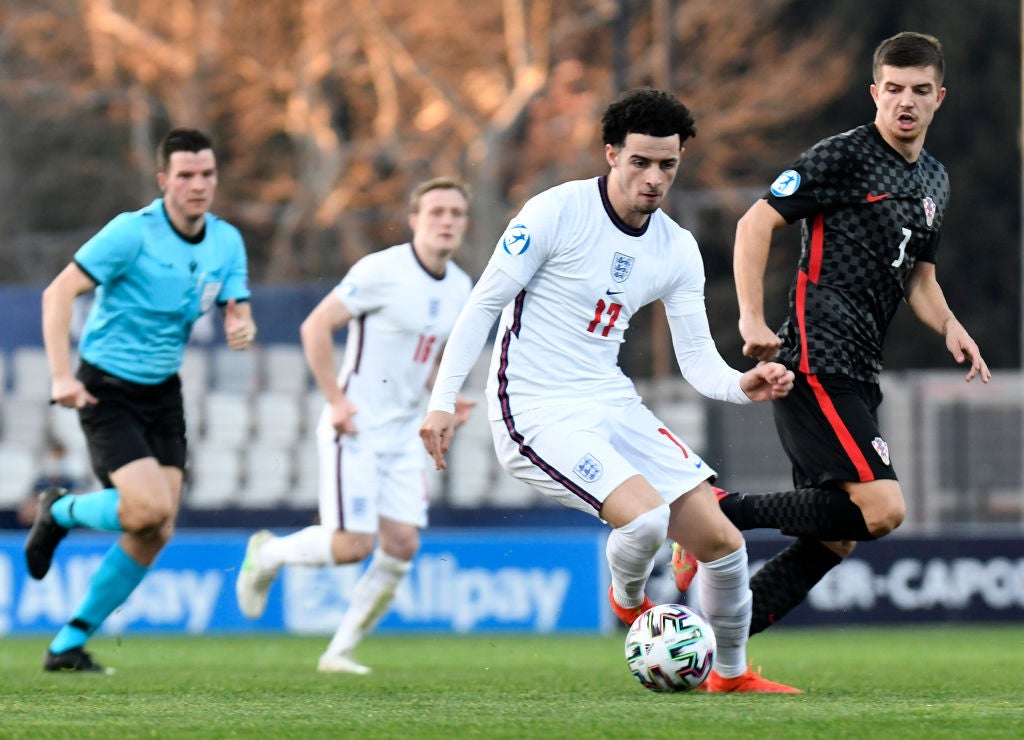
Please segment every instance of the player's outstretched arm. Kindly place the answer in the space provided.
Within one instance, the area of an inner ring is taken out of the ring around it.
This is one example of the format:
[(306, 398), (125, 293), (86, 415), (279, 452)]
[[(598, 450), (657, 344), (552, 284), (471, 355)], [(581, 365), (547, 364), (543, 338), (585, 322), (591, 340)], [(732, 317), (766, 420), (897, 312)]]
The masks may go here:
[(763, 284), (772, 235), (775, 231), (785, 227), (786, 223), (782, 216), (766, 201), (762, 199), (753, 204), (739, 221), (737, 225), (734, 248), (734, 273), (740, 313), (739, 328), (743, 342), (743, 355), (761, 361), (773, 360), (781, 345), (781, 340), (768, 326), (764, 317), (764, 291)]
[(964, 380), (969, 382), (975, 377), (980, 377), (983, 383), (987, 383), (991, 377), (991, 373), (980, 352), (978, 345), (955, 317), (950, 316), (945, 323), (945, 339), (947, 348), (953, 356), (954, 360), (959, 364), (969, 361), (969, 369)]
[(455, 402), (455, 411), (454, 420), (455, 428), (458, 428), (468, 421), (477, 402), (461, 394), (457, 394)]
[(920, 321), (938, 333), (944, 336), (947, 348), (957, 363), (969, 362), (970, 364), (965, 380), (969, 382), (975, 377), (980, 377), (983, 383), (987, 383), (992, 376), (981, 354), (977, 344), (954, 315), (945, 298), (941, 287), (937, 282), (934, 263), (919, 261), (914, 267), (905, 286), (906, 301)]
[(73, 309), (73, 302), (76, 297), (94, 289), (97, 284), (73, 261), (44, 290), (42, 298), (42, 333), (51, 373), (51, 402), (70, 408), (82, 408), (87, 404), (96, 404), (97, 400), (74, 375), (71, 364), (70, 341), (70, 331)]
[(419, 434), (427, 451), (433, 458), (437, 470), (446, 470), (446, 464), (444, 456), (449, 450), (454, 434), (456, 423), (455, 415), (445, 411), (435, 410), (427, 413), (419, 430)]
[(239, 303), (233, 298), (228, 300), (224, 313), (224, 330), (228, 346), (232, 349), (238, 351), (249, 348), (255, 339), (257, 331), (255, 323), (252, 316), (251, 305), (246, 301)]
[(761, 362), (756, 366), (742, 374), (740, 381), (740, 387), (752, 401), (765, 401), (781, 398), (787, 395), (793, 387), (794, 379), (794, 373), (783, 365), (775, 362)]

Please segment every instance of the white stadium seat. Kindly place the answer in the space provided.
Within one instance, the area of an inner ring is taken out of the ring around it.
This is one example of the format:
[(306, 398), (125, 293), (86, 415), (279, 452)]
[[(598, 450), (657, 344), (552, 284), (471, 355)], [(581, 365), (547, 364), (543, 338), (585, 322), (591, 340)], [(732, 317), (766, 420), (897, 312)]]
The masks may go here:
[(190, 464), (190, 484), (186, 501), (189, 506), (199, 509), (216, 509), (238, 504), (242, 469), (240, 456), (235, 448), (207, 443), (193, 446)]
[(11, 356), (11, 367), (13, 387), (12, 394), (22, 398), (47, 401), (50, 396), (51, 380), (49, 366), (44, 349), (40, 346), (22, 346), (14, 349)]
[(0, 445), (0, 509), (10, 509), (17, 508), (29, 495), (37, 473), (36, 451), (32, 448), (23, 445), (6, 443)]
[(211, 363), (209, 351), (200, 347), (189, 346), (185, 349), (183, 363), (178, 373), (181, 379), (183, 393), (185, 397), (205, 394), (209, 387), (211, 379), (211, 372), (210, 367)]
[(245, 481), (239, 501), (240, 505), (253, 508), (269, 508), (281, 505), (288, 497), (294, 484), (294, 463), (291, 449), (280, 445), (256, 444), (247, 448), (244, 453), (244, 475)]
[(212, 388), (218, 391), (241, 393), (252, 393), (258, 391), (262, 382), (260, 366), (261, 358), (260, 348), (256, 345), (244, 351), (235, 351), (224, 345), (218, 345), (211, 350)]
[(212, 391), (206, 395), (204, 413), (203, 440), (237, 448), (250, 437), (252, 424), (252, 409), (249, 396), (241, 393), (221, 391)]
[(254, 403), (255, 438), (262, 443), (292, 446), (299, 440), (304, 423), (299, 397), (294, 394), (282, 392), (265, 391), (255, 396)]
[[(0, 398), (0, 441), (37, 449), (43, 445), (48, 429), (48, 421), (49, 405), (47, 400), (39, 398), (27, 398), (22, 396), (11, 395)], [(73, 417), (75, 412), (69, 412)]]
[(297, 394), (303, 392), (310, 387), (310, 376), (301, 346), (297, 344), (280, 344), (268, 344), (264, 349), (264, 364), (267, 390)]

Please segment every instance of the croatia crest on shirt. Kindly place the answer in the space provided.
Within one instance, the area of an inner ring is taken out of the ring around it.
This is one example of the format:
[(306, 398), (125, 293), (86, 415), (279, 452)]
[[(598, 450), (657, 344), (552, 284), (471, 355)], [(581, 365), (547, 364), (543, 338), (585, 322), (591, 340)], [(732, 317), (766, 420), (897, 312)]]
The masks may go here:
[(886, 442), (881, 437), (875, 437), (871, 444), (882, 461), (885, 465), (889, 465), (890, 461), (889, 450)]
[(620, 283), (624, 282), (630, 275), (634, 262), (634, 257), (618, 252), (616, 252), (613, 257), (611, 265), (611, 276), (615, 282)]
[(930, 196), (923, 198), (922, 203), (925, 212), (927, 227), (932, 227), (936, 213), (936, 205), (933, 199)]

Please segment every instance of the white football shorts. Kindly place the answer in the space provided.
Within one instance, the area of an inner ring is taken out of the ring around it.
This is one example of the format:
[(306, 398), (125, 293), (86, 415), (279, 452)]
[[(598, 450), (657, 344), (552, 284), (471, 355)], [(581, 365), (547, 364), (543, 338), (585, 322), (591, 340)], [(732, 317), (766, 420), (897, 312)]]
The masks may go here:
[(637, 396), (614, 402), (599, 400), (531, 410), (503, 419), (490, 421), (494, 445), (500, 464), (515, 478), (531, 485), (562, 504), (597, 516), (604, 501), (618, 486), (635, 475), (642, 475), (669, 504), (704, 481), (715, 477), (717, 473), (651, 412)]
[(388, 440), (373, 439), (370, 434), (337, 435), (325, 413), (321, 418), (317, 433), (320, 472), (319, 497), (319, 512), (321, 525), (333, 530), (376, 534), (379, 528), (378, 519), (384, 517), (422, 529), (427, 526), (429, 495), (426, 474), (427, 455), (414, 427), (411, 434), (390, 435)]

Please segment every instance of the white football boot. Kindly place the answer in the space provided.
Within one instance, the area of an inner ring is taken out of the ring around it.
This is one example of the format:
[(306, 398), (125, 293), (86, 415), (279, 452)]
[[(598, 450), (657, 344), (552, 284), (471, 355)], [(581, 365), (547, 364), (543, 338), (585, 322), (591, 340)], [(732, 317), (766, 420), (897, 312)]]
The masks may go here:
[(265, 611), (269, 591), (280, 569), (262, 567), (259, 551), (260, 547), (274, 536), (269, 530), (260, 530), (249, 538), (244, 559), (240, 568), (236, 584), (236, 596), (240, 610), (248, 619), (258, 619)]
[(348, 656), (341, 654), (334, 655), (328, 654), (324, 654), (319, 658), (318, 665), (318, 671), (322, 673), (345, 673), (359, 675), (365, 675), (371, 673), (371, 668), (358, 663)]

